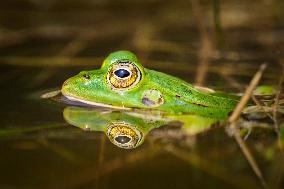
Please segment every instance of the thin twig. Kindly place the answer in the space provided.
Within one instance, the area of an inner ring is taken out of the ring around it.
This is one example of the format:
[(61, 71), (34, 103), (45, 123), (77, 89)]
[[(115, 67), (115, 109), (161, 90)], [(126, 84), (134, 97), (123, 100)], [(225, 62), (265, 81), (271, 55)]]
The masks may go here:
[(204, 22), (201, 8), (199, 0), (191, 0), (193, 15), (195, 17), (197, 25), (201, 38), (201, 46), (199, 52), (199, 57), (200, 61), (198, 64), (197, 73), (196, 78), (195, 85), (200, 86), (202, 86), (206, 78), (210, 61), (213, 56), (213, 46), (208, 33)]
[(266, 111), (263, 105), (261, 105), (261, 103), (259, 101), (256, 97), (252, 95), (252, 98), (254, 102), (257, 106), (259, 108), (272, 120), (273, 120), (273, 116), (272, 118), (271, 114), (268, 114), (270, 113)]
[(82, 161), (83, 162), (84, 162), (83, 158), (74, 153), (70, 150), (69, 150), (64, 147), (60, 146), (61, 145), (51, 143), (50, 141), (45, 138), (41, 138), (37, 140), (37, 143), (46, 148), (50, 150), (64, 159), (71, 162), (75, 165), (80, 165)]
[[(103, 164), (104, 160), (105, 156), (104, 158), (105, 148), (106, 139), (105, 135), (101, 135), (100, 142), (99, 153), (98, 157), (99, 155), (98, 162), (98, 166), (101, 166)], [(95, 172), (95, 179), (94, 177), (95, 188), (100, 188), (100, 177), (99, 172)]]
[[(257, 163), (249, 149), (245, 142), (243, 140), (240, 134), (240, 130), (237, 128), (234, 129), (234, 137), (236, 140), (239, 146), (244, 154), (245, 157), (251, 166), (254, 172), (261, 182), (261, 183), (265, 188), (267, 185), (264, 179), (261, 171)], [(233, 128), (234, 127), (235, 127), (235, 124), (231, 124)]]
[(282, 158), (284, 158), (284, 156), (283, 145), (281, 141), (281, 137), (279, 131), (279, 125), (277, 117), (278, 113), (279, 100), (281, 93), (282, 89), (282, 85), (284, 81), (284, 74), (283, 76), (284, 70), (284, 63), (281, 63), (280, 61), (280, 63), (282, 67), (282, 72), (278, 85), (278, 91), (275, 97), (273, 109), (273, 116), (274, 128), (277, 135), (277, 139), (278, 147), (279, 147)]
[(246, 90), (244, 95), (240, 101), (232, 114), (229, 119), (230, 128), (233, 130), (234, 137), (245, 156), (247, 160), (251, 166), (253, 170), (256, 175), (260, 180), (263, 186), (266, 187), (267, 185), (263, 177), (262, 173), (255, 160), (247, 145), (245, 143), (241, 137), (239, 128), (236, 127), (236, 123), (243, 109), (246, 105), (255, 87), (257, 86), (266, 67), (266, 64), (261, 64), (260, 68), (251, 81), (250, 84)]
[(158, 145), (153, 145), (155, 146), (146, 147), (132, 153), (130, 153), (125, 156), (120, 156), (115, 158), (111, 160), (105, 161), (101, 164), (98, 166), (90, 166), (86, 169), (78, 173), (74, 172), (71, 179), (70, 179), (68, 183), (64, 183), (64, 187), (69, 188), (80, 188), (80, 186), (84, 185), (87, 183), (93, 182), (100, 178), (101, 177), (108, 174), (109, 173), (119, 169), (123, 169), (126, 165), (129, 166), (134, 165), (145, 162), (150, 159), (156, 156), (162, 152), (162, 148)]
[(246, 90), (244, 95), (243, 96), (232, 114), (229, 119), (229, 123), (233, 123), (236, 122), (239, 117), (240, 116), (243, 109), (246, 105), (250, 98), (253, 91), (259, 82), (260, 79), (266, 67), (266, 64), (262, 64), (260, 67), (260, 68), (251, 81), (250, 84)]
[(222, 28), (220, 14), (221, 10), (220, 12), (220, 0), (213, 0), (213, 13), (214, 19), (215, 31), (216, 43), (217, 43), (216, 45), (218, 49), (222, 49), (224, 47), (225, 43), (225, 41)]
[(234, 88), (238, 90), (238, 92), (242, 91), (244, 90), (243, 85), (242, 85), (236, 80), (232, 77), (226, 73), (224, 72), (222, 72), (220, 73), (227, 82), (228, 83)]
[(235, 178), (234, 176), (229, 174), (224, 167), (206, 159), (204, 157), (200, 156), (196, 153), (187, 151), (177, 147), (173, 145), (168, 145), (165, 149), (173, 155), (183, 160), (188, 163), (192, 166), (196, 167), (201, 170), (215, 177), (233, 185), (238, 188), (254, 188), (256, 184), (244, 176), (240, 176), (239, 178)]

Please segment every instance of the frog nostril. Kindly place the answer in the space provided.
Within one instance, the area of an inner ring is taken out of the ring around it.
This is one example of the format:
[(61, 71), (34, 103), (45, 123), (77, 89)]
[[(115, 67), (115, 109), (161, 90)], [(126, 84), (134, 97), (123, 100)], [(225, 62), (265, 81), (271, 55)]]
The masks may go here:
[(84, 78), (89, 80), (90, 79), (90, 75), (86, 74), (83, 74), (83, 76)]

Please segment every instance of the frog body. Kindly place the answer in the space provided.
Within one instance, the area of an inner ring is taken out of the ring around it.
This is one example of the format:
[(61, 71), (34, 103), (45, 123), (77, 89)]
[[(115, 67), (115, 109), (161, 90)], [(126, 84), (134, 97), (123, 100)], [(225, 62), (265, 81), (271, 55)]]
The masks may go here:
[(196, 114), (209, 117), (222, 118), (226, 118), (239, 101), (231, 96), (221, 95), (211, 91), (203, 91), (180, 79), (160, 72), (144, 68), (134, 54), (128, 51), (117, 51), (109, 55), (104, 61), (100, 69), (80, 72), (79, 74), (66, 80), (63, 85), (61, 91), (69, 100), (78, 101), (91, 105), (95, 105), (121, 109), (145, 109), (156, 110), (171, 114)]

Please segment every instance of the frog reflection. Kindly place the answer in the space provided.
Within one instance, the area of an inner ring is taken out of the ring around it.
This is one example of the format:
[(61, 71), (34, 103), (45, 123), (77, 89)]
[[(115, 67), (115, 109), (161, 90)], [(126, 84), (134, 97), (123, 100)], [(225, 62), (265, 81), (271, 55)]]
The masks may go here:
[(143, 143), (145, 137), (149, 131), (160, 126), (164, 125), (165, 121), (159, 120), (153, 120), (149, 118), (141, 118), (136, 116), (132, 116), (124, 112), (114, 111), (109, 110), (105, 111), (101, 109), (88, 108), (82, 107), (66, 107), (63, 113), (65, 120), (72, 125), (73, 125), (85, 130), (96, 131), (100, 131), (104, 132), (112, 143), (119, 147), (127, 149), (131, 149), (136, 147)]
[(121, 148), (128, 149), (132, 149), (137, 147), (143, 143), (146, 136), (151, 130), (155, 129), (174, 121), (179, 121), (183, 123), (183, 127), (184, 131), (191, 135), (196, 134), (210, 128), (210, 126), (216, 122), (217, 120), (213, 118), (206, 118), (195, 115), (177, 115), (165, 116), (149, 114), (149, 111), (147, 114), (139, 112), (131, 112), (113, 111), (109, 110), (105, 111), (100, 109), (81, 107), (70, 106), (65, 108), (63, 114), (66, 121), (70, 124), (85, 130), (96, 131), (101, 131), (105, 133), (113, 144)]

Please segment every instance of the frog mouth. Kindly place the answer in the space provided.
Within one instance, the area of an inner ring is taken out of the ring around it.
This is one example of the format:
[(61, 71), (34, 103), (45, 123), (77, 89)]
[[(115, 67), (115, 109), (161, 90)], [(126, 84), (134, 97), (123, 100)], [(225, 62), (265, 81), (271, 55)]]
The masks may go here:
[(87, 105), (99, 107), (104, 107), (114, 109), (126, 110), (130, 110), (132, 108), (128, 108), (123, 106), (116, 106), (108, 104), (101, 103), (99, 102), (89, 101), (76, 96), (67, 94), (63, 92), (61, 92), (63, 96), (65, 96), (68, 100), (76, 102), (79, 102)]

